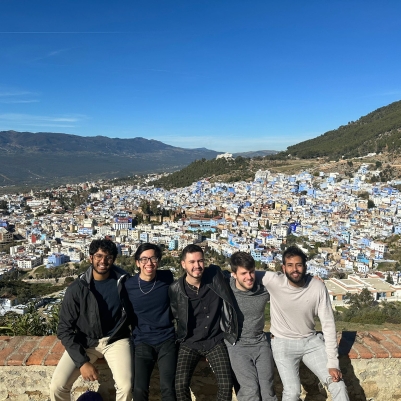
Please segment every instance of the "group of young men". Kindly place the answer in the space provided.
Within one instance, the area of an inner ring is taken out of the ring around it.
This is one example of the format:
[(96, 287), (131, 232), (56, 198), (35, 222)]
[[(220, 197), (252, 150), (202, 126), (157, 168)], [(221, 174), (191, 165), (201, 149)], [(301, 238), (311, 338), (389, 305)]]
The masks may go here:
[[(283, 383), (282, 401), (298, 401), (301, 390), (299, 374), (299, 366), (301, 359), (329, 390), (334, 401), (349, 401), (348, 394), (339, 367), (337, 340), (331, 303), (324, 283), (306, 274), (306, 255), (297, 247), (288, 247), (283, 254), (282, 272), (267, 272), (255, 271), (255, 260), (246, 252), (236, 252), (230, 257), (231, 273), (213, 265), (206, 268), (202, 248), (192, 243), (182, 250), (181, 263), (184, 273), (175, 283), (170, 271), (157, 270), (161, 257), (160, 249), (154, 244), (142, 244), (134, 256), (139, 273), (132, 277), (113, 264), (118, 253), (115, 244), (108, 240), (94, 240), (89, 248), (91, 267), (69, 286), (61, 307), (58, 335), (66, 349), (53, 375), (50, 392), (52, 401), (68, 401), (73, 382), (81, 375), (84, 380), (94, 381), (100, 377), (93, 363), (98, 358), (104, 357), (110, 367), (115, 383), (117, 401), (128, 401), (132, 399), (132, 384), (134, 401), (148, 400), (150, 378), (155, 362), (159, 365), (161, 397), (163, 401), (191, 401), (190, 382), (199, 360), (205, 356), (215, 375), (218, 387), (217, 401), (232, 401), (233, 380), (237, 382), (237, 400), (242, 401), (277, 401), (273, 386), (274, 362)], [(264, 334), (265, 308), (269, 299), (271, 318), (270, 339)], [(315, 331), (315, 316), (320, 318), (323, 335)]]

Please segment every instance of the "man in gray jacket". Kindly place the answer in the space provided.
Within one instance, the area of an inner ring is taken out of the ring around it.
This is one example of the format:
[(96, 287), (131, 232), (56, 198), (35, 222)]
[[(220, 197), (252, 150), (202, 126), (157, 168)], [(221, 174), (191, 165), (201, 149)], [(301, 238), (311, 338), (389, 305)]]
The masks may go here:
[(240, 387), (237, 396), (238, 401), (276, 401), (273, 385), (273, 379), (274, 365), (270, 346), (263, 331), (265, 323), (264, 311), (269, 298), (269, 294), (261, 282), (255, 281), (255, 262), (250, 254), (243, 252), (235, 252), (230, 259), (231, 269), (233, 273), (230, 279), (230, 287), (234, 296), (234, 306), (236, 310), (238, 321), (238, 337), (235, 344), (225, 341), (228, 351), (232, 368)]

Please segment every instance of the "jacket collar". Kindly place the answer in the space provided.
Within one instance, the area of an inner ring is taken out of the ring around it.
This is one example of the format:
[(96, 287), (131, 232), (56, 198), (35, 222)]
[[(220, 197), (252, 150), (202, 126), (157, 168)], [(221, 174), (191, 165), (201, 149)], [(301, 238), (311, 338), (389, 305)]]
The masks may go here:
[[(88, 285), (90, 284), (90, 283), (93, 279), (93, 265), (90, 265), (88, 269), (83, 273), (78, 277)], [(126, 271), (117, 266), (113, 264), (111, 269), (116, 273), (118, 283), (122, 280), (127, 276), (128, 278), (129, 274)]]

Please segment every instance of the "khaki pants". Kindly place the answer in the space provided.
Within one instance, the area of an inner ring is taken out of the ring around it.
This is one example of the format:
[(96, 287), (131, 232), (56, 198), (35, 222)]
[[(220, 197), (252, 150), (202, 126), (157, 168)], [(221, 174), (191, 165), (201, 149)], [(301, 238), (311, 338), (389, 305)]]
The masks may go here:
[[(132, 401), (132, 353), (129, 339), (122, 339), (107, 345), (108, 338), (102, 338), (96, 347), (85, 350), (90, 359), (90, 363), (94, 363), (99, 358), (105, 358), (112, 373), (116, 389), (116, 401)], [(70, 401), (70, 394), (73, 384), (80, 375), (80, 371), (75, 365), (68, 353), (65, 351), (54, 372), (50, 386), (50, 397), (51, 401)]]

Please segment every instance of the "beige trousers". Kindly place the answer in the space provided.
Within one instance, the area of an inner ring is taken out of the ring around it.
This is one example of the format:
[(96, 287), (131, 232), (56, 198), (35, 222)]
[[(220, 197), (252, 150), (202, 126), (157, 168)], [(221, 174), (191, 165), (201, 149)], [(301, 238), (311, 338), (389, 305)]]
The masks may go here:
[[(86, 352), (92, 364), (99, 358), (105, 358), (112, 373), (115, 382), (116, 394), (116, 401), (132, 401), (132, 353), (129, 339), (122, 339), (107, 345), (108, 338), (101, 338), (97, 347), (86, 349)], [(80, 371), (75, 365), (68, 353), (65, 351), (56, 368), (53, 375), (50, 386), (50, 397), (51, 401), (71, 401), (70, 394), (73, 384), (80, 375)]]

